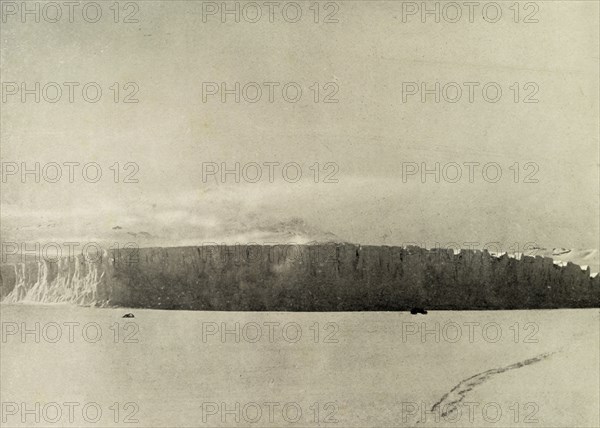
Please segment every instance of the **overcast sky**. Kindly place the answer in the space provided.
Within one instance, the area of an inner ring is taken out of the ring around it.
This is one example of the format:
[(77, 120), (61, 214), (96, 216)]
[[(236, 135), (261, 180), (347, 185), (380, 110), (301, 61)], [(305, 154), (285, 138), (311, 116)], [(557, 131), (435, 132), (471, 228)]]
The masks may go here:
[[(104, 90), (99, 103), (83, 102), (79, 88), (70, 104), (65, 93), (58, 103), (20, 101), (20, 94), (8, 96), (1, 106), (2, 162), (10, 162), (98, 162), (104, 173), (98, 184), (76, 179), (74, 183), (20, 183), (12, 176), (2, 183), (2, 234), (18, 241), (23, 226), (56, 223), (52, 230), (38, 233), (43, 239), (98, 238), (117, 225), (163, 237), (166, 245), (201, 240), (266, 221), (282, 222), (298, 216), (311, 225), (353, 242), (396, 244), (408, 242), (533, 242), (552, 247), (598, 248), (599, 225), (598, 128), (598, 2), (539, 2), (538, 23), (515, 23), (506, 2), (502, 19), (493, 25), (476, 16), (475, 23), (421, 23), (418, 17), (403, 23), (401, 6), (392, 2), (339, 2), (338, 23), (316, 23), (308, 2), (301, 2), (304, 16), (299, 23), (288, 23), (276, 12), (274, 21), (224, 23), (211, 16), (203, 23), (201, 2), (139, 2), (138, 23), (115, 23), (106, 2), (101, 21), (92, 25), (76, 13), (74, 23), (22, 22), (10, 15), (2, 24), (2, 82), (33, 83), (96, 82)], [(303, 179), (296, 183), (286, 182), (277, 168), (274, 183), (203, 183), (201, 163), (296, 162), (302, 166)], [(475, 162), (500, 164), (504, 176), (496, 183), (486, 182), (478, 168), (471, 184), (466, 166), (459, 183), (436, 182), (430, 174), (424, 184), (418, 174), (403, 181), (402, 162), (436, 164)], [(425, 82), (432, 88), (435, 82), (481, 82), (472, 104), (465, 92), (458, 103), (421, 101), (418, 94), (402, 103), (402, 82)], [(280, 82), (272, 104), (265, 93), (258, 103), (221, 101), (218, 94), (203, 102), (202, 83)], [(113, 183), (113, 163), (136, 162), (138, 183)], [(336, 163), (338, 183), (313, 183), (313, 163)], [(113, 103), (112, 83), (121, 83), (120, 99), (129, 92), (122, 85), (133, 81), (139, 88), (137, 104)], [(301, 100), (293, 104), (282, 99), (281, 86), (294, 81), (304, 89)], [(486, 82), (497, 82), (504, 92), (498, 103), (485, 102), (480, 89)], [(336, 103), (323, 103), (322, 98), (337, 85)], [(538, 103), (521, 102), (536, 86)], [(320, 83), (319, 103), (314, 103), (313, 83)], [(520, 84), (519, 103), (513, 101), (515, 81)], [(533, 169), (537, 183), (522, 182)], [(519, 162), (519, 183), (514, 183), (514, 163)], [(528, 161), (537, 167), (523, 168)]]

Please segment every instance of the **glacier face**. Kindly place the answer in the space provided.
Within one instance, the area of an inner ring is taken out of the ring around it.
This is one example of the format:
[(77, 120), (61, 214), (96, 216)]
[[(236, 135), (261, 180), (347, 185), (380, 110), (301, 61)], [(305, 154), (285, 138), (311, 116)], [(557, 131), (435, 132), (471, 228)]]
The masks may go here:
[(600, 306), (600, 276), (590, 277), (590, 272), (570, 262), (565, 266), (556, 265), (551, 258), (523, 256), (519, 259), (504, 255), (497, 257), (485, 251), (463, 250), (457, 253), (451, 250), (341, 244), (269, 246), (262, 245), (147, 248), (114, 251), (109, 250), (92, 260), (87, 260), (83, 255), (52, 261), (46, 260), (7, 264), (0, 266), (3, 302), (67, 303), (89, 305), (198, 310), (297, 311), (327, 311), (406, 310), (416, 306), (431, 309), (506, 309), (596, 307)]

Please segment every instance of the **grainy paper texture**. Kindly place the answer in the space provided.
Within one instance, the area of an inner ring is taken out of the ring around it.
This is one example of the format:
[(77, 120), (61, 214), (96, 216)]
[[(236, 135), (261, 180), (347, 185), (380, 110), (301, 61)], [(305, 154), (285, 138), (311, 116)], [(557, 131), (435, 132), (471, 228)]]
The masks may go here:
[(159, 1), (0, 1), (0, 177), (0, 319), (0, 426), (293, 427), (531, 426), (535, 427), (600, 426), (600, 349), (599, 8), (598, 1)]

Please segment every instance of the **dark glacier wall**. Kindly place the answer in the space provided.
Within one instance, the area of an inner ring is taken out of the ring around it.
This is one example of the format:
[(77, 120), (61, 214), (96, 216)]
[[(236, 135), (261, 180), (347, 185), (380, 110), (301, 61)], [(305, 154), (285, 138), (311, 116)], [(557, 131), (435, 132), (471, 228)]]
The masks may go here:
[(507, 256), (495, 257), (485, 251), (465, 250), (456, 255), (452, 250), (427, 250), (416, 247), (361, 246), (346, 244), (324, 244), (297, 246), (217, 246), (135, 249), (106, 252), (97, 260), (86, 260), (81, 256), (56, 262), (40, 262), (16, 263), (0, 267), (4, 302), (67, 302), (86, 305), (103, 305), (167, 309), (259, 311), (339, 311), (406, 310), (416, 307), (431, 309), (507, 309), (600, 307), (600, 277), (591, 278), (590, 273), (573, 264), (562, 267), (553, 264), (552, 259), (539, 257), (511, 258)]

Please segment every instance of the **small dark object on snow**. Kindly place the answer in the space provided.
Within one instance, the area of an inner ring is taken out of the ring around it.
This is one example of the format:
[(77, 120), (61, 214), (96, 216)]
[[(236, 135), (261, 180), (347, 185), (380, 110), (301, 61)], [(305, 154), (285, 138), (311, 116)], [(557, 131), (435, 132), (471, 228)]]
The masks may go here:
[(132, 313), (128, 313), (126, 314), (121, 318), (135, 318), (135, 317)]
[(425, 309), (421, 308), (412, 308), (411, 310), (411, 314), (415, 315), (418, 314), (423, 314), (423, 315), (427, 314), (427, 311)]

